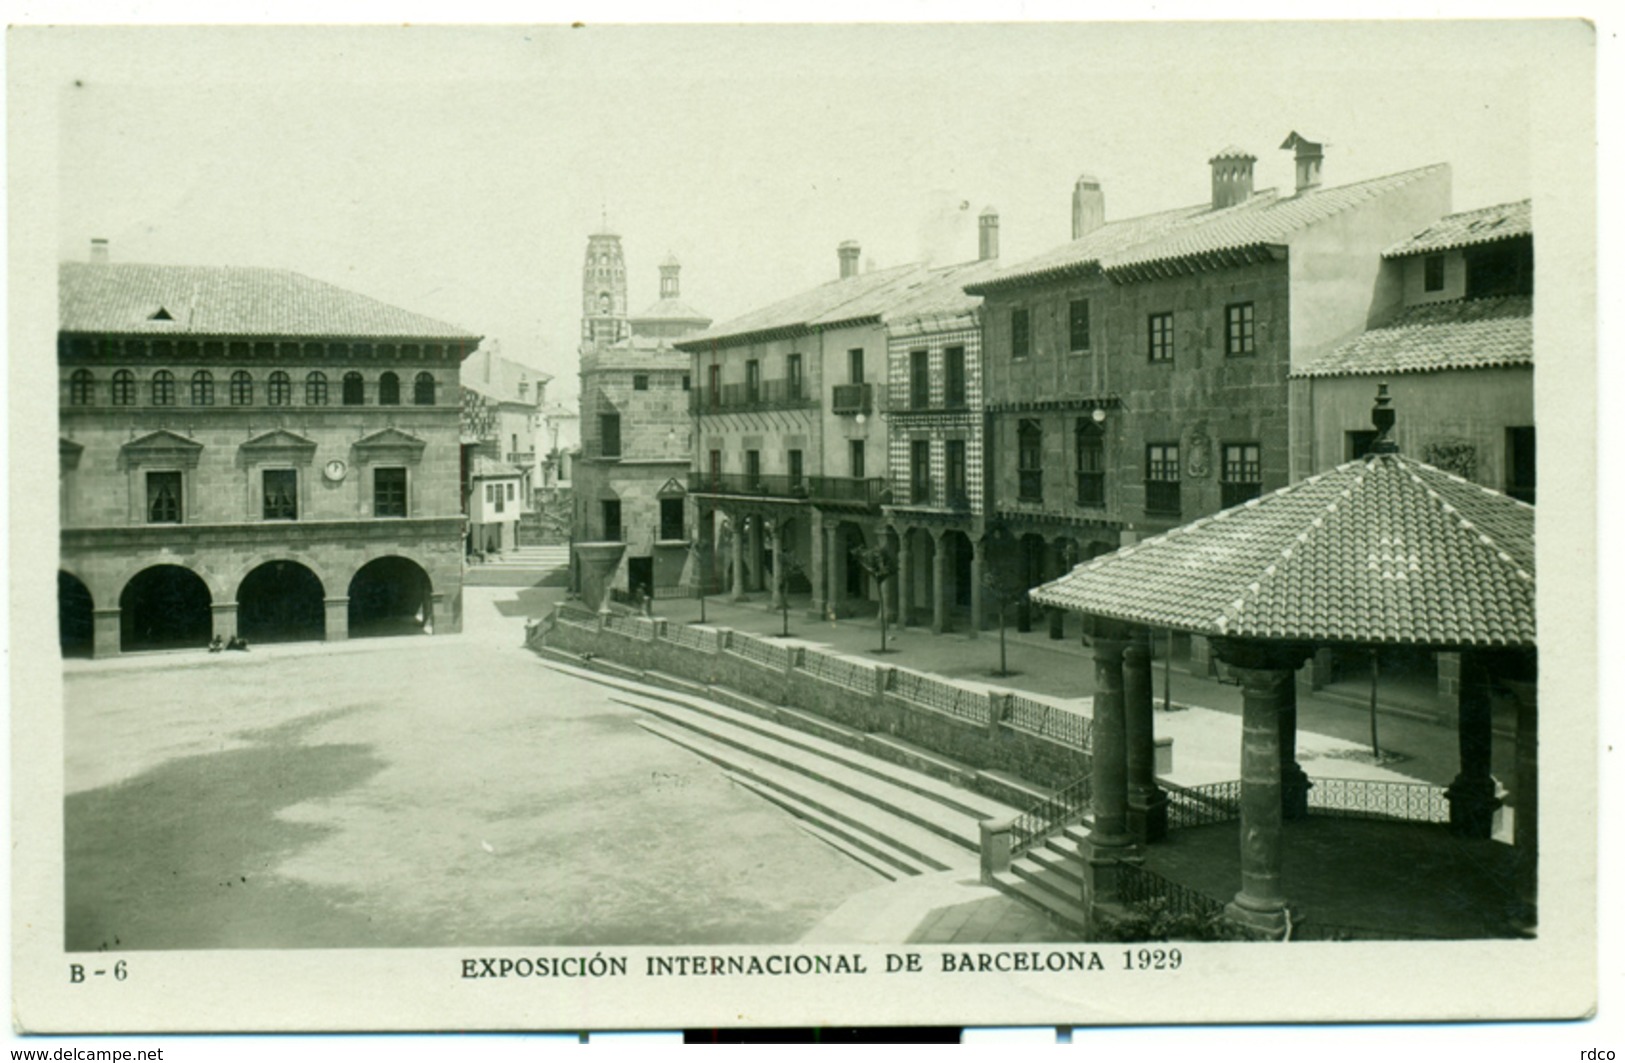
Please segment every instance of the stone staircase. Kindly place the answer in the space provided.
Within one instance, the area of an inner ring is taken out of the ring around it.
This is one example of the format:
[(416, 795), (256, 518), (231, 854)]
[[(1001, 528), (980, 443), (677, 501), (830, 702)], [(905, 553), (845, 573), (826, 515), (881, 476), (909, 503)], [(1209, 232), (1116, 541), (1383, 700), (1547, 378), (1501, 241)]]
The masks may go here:
[(1088, 824), (1087, 820), (1066, 827), (1023, 855), (1011, 861), (1009, 870), (995, 875), (993, 883), (1001, 892), (1041, 909), (1059, 922), (1081, 933), (1090, 930), (1086, 911), (1082, 902), (1084, 887), (1083, 860), (1079, 846), (1088, 837)]

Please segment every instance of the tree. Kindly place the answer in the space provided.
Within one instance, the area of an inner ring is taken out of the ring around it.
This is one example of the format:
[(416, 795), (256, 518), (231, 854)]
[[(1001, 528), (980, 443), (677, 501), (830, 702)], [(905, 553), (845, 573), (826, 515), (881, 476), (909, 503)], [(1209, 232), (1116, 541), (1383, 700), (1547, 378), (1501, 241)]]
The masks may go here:
[(1001, 523), (988, 532), (988, 561), (984, 569), (983, 586), (998, 610), (999, 630), (999, 667), (992, 675), (1003, 677), (1013, 674), (1008, 667), (1006, 633), (1009, 609), (1026, 601), (1029, 588), (1022, 574), (1022, 564), (1008, 530)]
[(852, 551), (852, 556), (877, 584), (879, 588), (881, 644), (879, 652), (883, 654), (891, 652), (887, 647), (887, 617), (885, 584), (895, 573), (895, 561), (888, 546), (875, 547), (855, 547)]
[[(781, 637), (788, 637), (789, 593), (789, 581), (792, 575), (801, 575), (805, 571), (799, 561), (779, 542), (779, 549), (774, 551), (775, 565), (774, 577), (781, 608)], [(781, 523), (775, 522), (767, 525), (767, 532), (777, 543), (783, 531)]]

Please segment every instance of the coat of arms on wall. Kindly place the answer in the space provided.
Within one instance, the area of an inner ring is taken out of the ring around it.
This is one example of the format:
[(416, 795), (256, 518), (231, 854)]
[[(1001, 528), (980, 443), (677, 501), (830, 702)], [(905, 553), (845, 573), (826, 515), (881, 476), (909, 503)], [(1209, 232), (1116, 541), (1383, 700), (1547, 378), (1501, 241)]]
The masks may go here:
[(1440, 439), (1425, 443), (1422, 452), (1422, 461), (1469, 481), (1476, 481), (1476, 448), (1471, 442), (1461, 439)]
[(1205, 430), (1205, 423), (1199, 423), (1188, 431), (1184, 444), (1186, 457), (1186, 474), (1189, 478), (1198, 479), (1205, 478), (1209, 475), (1211, 466), (1210, 458), (1211, 442)]

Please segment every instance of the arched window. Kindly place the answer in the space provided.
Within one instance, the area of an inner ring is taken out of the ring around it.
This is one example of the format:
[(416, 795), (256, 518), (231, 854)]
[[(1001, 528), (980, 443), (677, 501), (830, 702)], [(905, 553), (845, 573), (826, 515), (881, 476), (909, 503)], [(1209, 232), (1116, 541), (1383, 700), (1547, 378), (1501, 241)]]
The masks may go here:
[(398, 376), (392, 372), (384, 372), (379, 379), (378, 401), (379, 405), (400, 405), (400, 385)]
[(119, 370), (113, 375), (111, 396), (113, 404), (125, 406), (134, 404), (135, 398), (135, 379), (133, 373), (128, 370)]
[(291, 404), (291, 386), (290, 379), (287, 373), (282, 371), (275, 371), (269, 376), (267, 384), (267, 403), (272, 406), (284, 406)]
[(198, 370), (193, 375), (191, 381), (191, 404), (195, 406), (212, 406), (214, 402), (214, 384), (212, 373), (206, 370)]
[(251, 374), (243, 370), (237, 370), (232, 375), (230, 385), (230, 397), (231, 405), (235, 406), (250, 405), (253, 400), (253, 382)]
[(428, 372), (421, 372), (416, 375), (414, 386), (414, 405), (434, 405), (436, 388), (434, 376)]
[(70, 379), (70, 404), (76, 406), (90, 405), (93, 401), (94, 393), (94, 378), (92, 373), (85, 369), (75, 370)]
[(311, 406), (325, 406), (328, 402), (328, 383), (325, 374), (318, 371), (308, 373), (305, 383), (305, 404)]
[(151, 385), (152, 405), (170, 406), (175, 404), (174, 375), (168, 370), (158, 370), (151, 379)]
[(345, 374), (342, 387), (342, 404), (346, 406), (358, 406), (364, 403), (364, 388), (362, 374), (353, 371)]

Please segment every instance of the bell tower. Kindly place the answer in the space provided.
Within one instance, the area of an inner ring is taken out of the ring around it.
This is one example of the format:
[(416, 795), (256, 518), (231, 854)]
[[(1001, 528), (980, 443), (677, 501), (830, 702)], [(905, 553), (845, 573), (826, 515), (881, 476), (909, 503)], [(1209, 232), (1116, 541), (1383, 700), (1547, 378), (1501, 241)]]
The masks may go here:
[(581, 339), (584, 348), (608, 346), (629, 335), (626, 272), (619, 235), (608, 231), (607, 223), (596, 233), (590, 234), (583, 271), (583, 310)]

